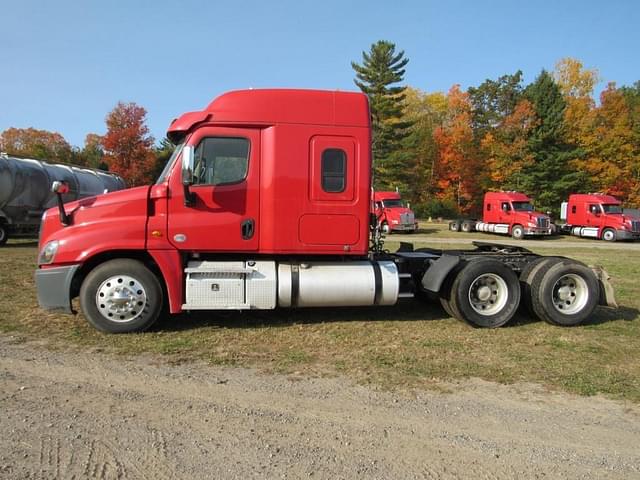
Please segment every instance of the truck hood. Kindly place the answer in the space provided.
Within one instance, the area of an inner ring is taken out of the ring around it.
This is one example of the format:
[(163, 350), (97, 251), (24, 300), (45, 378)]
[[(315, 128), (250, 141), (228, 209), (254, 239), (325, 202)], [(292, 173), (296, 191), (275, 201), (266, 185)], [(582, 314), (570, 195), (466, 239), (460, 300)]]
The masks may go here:
[(539, 219), (547, 219), (551, 218), (547, 215), (539, 212), (516, 212), (517, 216), (522, 219), (526, 219), (533, 222), (533, 221), (537, 221)]
[[(141, 222), (142, 228), (146, 226), (147, 209), (147, 202), (150, 186), (142, 186), (103, 194), (71, 202), (65, 204), (65, 210), (72, 221), (69, 226), (63, 226), (60, 221), (57, 207), (49, 209), (43, 215), (40, 234), (40, 248), (49, 241), (77, 236), (82, 231), (99, 228), (101, 224), (112, 224), (109, 230), (102, 233), (107, 236), (119, 236), (134, 226), (129, 222)], [(112, 228), (114, 224), (121, 225), (116, 229)]]

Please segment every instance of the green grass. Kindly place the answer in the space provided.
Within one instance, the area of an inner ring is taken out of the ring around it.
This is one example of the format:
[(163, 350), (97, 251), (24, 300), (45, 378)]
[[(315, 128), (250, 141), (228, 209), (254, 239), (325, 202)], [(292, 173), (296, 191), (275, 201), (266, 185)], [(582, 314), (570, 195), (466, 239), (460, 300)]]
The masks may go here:
[[(36, 255), (35, 244), (10, 242), (0, 253), (0, 331), (22, 338), (46, 339), (51, 348), (100, 350), (117, 354), (135, 355), (142, 353), (158, 354), (173, 362), (203, 360), (212, 364), (254, 367), (267, 372), (296, 373), (313, 376), (342, 374), (362, 383), (370, 383), (387, 388), (439, 388), (440, 383), (474, 377), (504, 383), (535, 382), (554, 388), (584, 395), (603, 394), (610, 397), (640, 402), (640, 281), (640, 251), (594, 249), (592, 241), (584, 241), (584, 248), (554, 250), (551, 242), (543, 241), (537, 253), (567, 255), (591, 264), (600, 264), (610, 272), (620, 309), (599, 309), (585, 325), (572, 328), (554, 327), (519, 314), (509, 326), (495, 330), (474, 329), (447, 317), (439, 306), (412, 300), (402, 301), (395, 307), (340, 308), (185, 314), (163, 319), (148, 333), (124, 335), (106, 335), (93, 330), (81, 315), (48, 314), (37, 307), (33, 278)], [(429, 236), (452, 239), (451, 246), (456, 246), (460, 234), (450, 233), (439, 227), (436, 234), (426, 233), (421, 245), (428, 245)], [(412, 238), (393, 235), (387, 245), (394, 248), (398, 241)], [(500, 237), (489, 236), (491, 240), (500, 242)]]

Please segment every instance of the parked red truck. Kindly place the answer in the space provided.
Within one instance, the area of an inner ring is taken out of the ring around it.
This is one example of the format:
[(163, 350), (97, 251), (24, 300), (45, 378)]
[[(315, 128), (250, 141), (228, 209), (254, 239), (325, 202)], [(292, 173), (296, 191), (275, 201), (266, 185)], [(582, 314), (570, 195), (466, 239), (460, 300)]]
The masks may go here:
[(483, 221), (465, 220), (457, 220), (450, 222), (450, 229), (454, 231), (462, 231), (466, 232), (477, 231), (510, 235), (515, 239), (521, 239), (527, 236), (550, 236), (553, 230), (549, 216), (540, 212), (536, 212), (530, 198), (522, 193), (511, 191), (507, 192), (485, 192), (483, 203)]
[(576, 236), (600, 239), (607, 241), (626, 240), (635, 240), (640, 239), (640, 219), (624, 213), (621, 202), (613, 196), (602, 194), (573, 194), (569, 196), (568, 202), (563, 202), (561, 206), (561, 220), (567, 222), (560, 226), (562, 233), (569, 233)]
[[(83, 314), (94, 327), (107, 332), (128, 332), (148, 329), (166, 308), (171, 314), (196, 310), (236, 310), (326, 306), (393, 305), (401, 298), (419, 294), (439, 301), (451, 315), (480, 327), (498, 327), (508, 322), (520, 304), (522, 283), (538, 317), (561, 326), (579, 323), (590, 315), (598, 303), (608, 301), (600, 294), (608, 285), (606, 279), (578, 262), (557, 257), (542, 257), (520, 248), (479, 243), (474, 250), (454, 251), (415, 249), (407, 243), (396, 253), (385, 251), (371, 207), (371, 127), (367, 96), (359, 93), (300, 90), (248, 90), (229, 92), (213, 100), (204, 110), (184, 114), (170, 124), (167, 136), (178, 146), (155, 184), (84, 199), (46, 211), (42, 219), (38, 266), (35, 277), (40, 305), (46, 309), (72, 311), (71, 299), (78, 296)], [(64, 191), (64, 184), (55, 184), (53, 191)]]
[(374, 210), (379, 223), (383, 232), (387, 233), (400, 232), (405, 232), (414, 233), (418, 228), (418, 224), (415, 220), (415, 215), (413, 211), (404, 204), (399, 193), (391, 191), (374, 192)]

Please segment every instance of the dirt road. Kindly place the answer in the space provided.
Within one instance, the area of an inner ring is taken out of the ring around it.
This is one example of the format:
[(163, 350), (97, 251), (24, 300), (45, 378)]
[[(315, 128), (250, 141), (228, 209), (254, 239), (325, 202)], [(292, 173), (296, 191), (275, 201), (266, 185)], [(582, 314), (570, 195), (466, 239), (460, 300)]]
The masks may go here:
[(344, 378), (301, 378), (264, 375), (243, 369), (220, 368), (201, 364), (170, 365), (163, 359), (150, 356), (131, 358), (116, 357), (99, 352), (55, 352), (33, 343), (17, 343), (12, 337), (0, 335), (0, 478), (68, 479), (93, 478), (163, 479), (178, 478), (372, 478), (483, 479), (506, 478), (640, 478), (640, 408), (599, 398), (583, 398), (548, 392), (533, 385), (503, 386), (476, 381), (448, 387), (448, 391), (390, 393), (352, 384)]

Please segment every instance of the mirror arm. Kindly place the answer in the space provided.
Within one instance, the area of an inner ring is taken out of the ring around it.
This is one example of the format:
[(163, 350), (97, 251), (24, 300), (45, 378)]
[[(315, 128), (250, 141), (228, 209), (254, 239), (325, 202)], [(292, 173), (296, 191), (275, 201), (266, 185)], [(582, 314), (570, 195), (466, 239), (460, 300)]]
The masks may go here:
[(71, 224), (71, 220), (69, 216), (66, 212), (64, 207), (64, 203), (62, 197), (62, 193), (68, 193), (69, 189), (68, 185), (64, 182), (60, 181), (54, 181), (52, 184), (51, 191), (56, 195), (60, 221), (63, 226), (67, 226)]
[(184, 196), (184, 205), (187, 207), (191, 207), (195, 206), (195, 196), (193, 192), (191, 192), (188, 184), (183, 184)]

